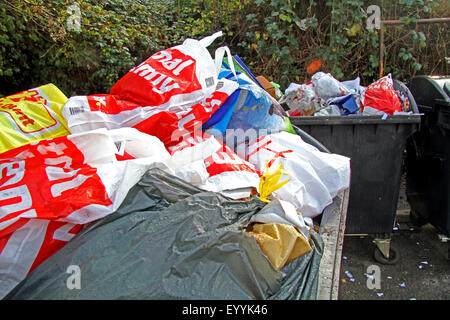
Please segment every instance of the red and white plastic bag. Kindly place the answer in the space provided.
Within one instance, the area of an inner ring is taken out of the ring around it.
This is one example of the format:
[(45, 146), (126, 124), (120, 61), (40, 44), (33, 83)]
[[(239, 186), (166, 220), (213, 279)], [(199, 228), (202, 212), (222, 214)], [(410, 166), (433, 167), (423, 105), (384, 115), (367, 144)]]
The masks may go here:
[(175, 143), (166, 147), (173, 156), (166, 162), (173, 171), (175, 175), (188, 182), (202, 189), (209, 191), (218, 192), (231, 198), (236, 199), (246, 198), (252, 195), (252, 191), (256, 191), (260, 181), (259, 172), (252, 164), (242, 159), (226, 145), (207, 133), (197, 131), (184, 137), (180, 143)]
[[(29, 144), (0, 154), (1, 179), (0, 184), (0, 298), (2, 298), (42, 262), (62, 247), (87, 224), (111, 214), (119, 207), (129, 190), (151, 166), (166, 161), (170, 156), (160, 140), (131, 128), (124, 128), (111, 131), (103, 129), (51, 139)], [(120, 157), (127, 160), (119, 161)]]
[[(208, 52), (207, 46), (222, 33), (218, 32), (201, 40), (187, 39), (181, 45), (155, 53), (141, 64), (133, 68), (113, 86), (109, 94), (105, 94), (86, 96), (78, 96), (70, 98), (63, 108), (62, 113), (72, 134), (100, 128), (114, 129), (121, 127), (133, 127), (141, 131), (158, 137), (166, 144), (171, 142), (172, 134), (179, 136), (178, 131), (193, 131), (194, 122), (200, 125), (207, 121), (211, 116), (239, 86), (236, 82), (226, 79), (217, 80), (220, 69), (220, 63), (216, 63)], [(224, 46), (215, 51), (216, 60), (221, 62), (225, 52), (230, 56), (229, 49)]]
[(221, 79), (218, 83), (216, 90), (209, 95), (205, 100), (190, 106), (141, 106), (126, 100), (122, 100), (116, 96), (110, 95), (96, 95), (71, 97), (64, 106), (62, 113), (68, 124), (69, 129), (73, 133), (79, 133), (101, 128), (114, 129), (124, 127), (133, 127), (140, 131), (157, 137), (165, 144), (171, 143), (173, 139), (177, 140), (182, 135), (187, 132), (193, 132), (195, 127), (199, 127), (209, 119), (210, 117), (237, 88), (238, 84), (232, 81), (225, 79)]
[[(207, 48), (216, 38), (221, 36), (223, 32), (218, 32), (201, 40), (187, 39), (182, 44), (156, 53), (140, 64), (133, 68), (112, 87), (110, 94), (119, 96), (123, 100), (131, 101), (144, 106), (159, 106), (174, 107), (194, 104), (206, 98), (214, 91), (218, 81), (218, 71), (216, 65)], [(217, 55), (224, 51), (218, 50)]]

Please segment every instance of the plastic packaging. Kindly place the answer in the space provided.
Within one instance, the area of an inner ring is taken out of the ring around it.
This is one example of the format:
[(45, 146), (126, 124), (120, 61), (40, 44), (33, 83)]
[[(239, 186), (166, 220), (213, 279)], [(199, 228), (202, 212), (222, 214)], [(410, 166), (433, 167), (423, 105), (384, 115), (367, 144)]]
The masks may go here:
[(322, 72), (321, 71), (316, 73), (312, 76), (311, 81), (313, 85), (317, 96), (322, 99), (327, 100), (331, 98), (344, 96), (352, 92), (348, 87), (339, 81), (334, 78), (331, 74)]
[(305, 84), (301, 84), (291, 83), (285, 91), (285, 95), (280, 101), (280, 103), (286, 102), (289, 108), (289, 116), (308, 116), (320, 110), (324, 107), (325, 101), (317, 96), (312, 83)]
[(276, 83), (271, 81), (270, 83), (274, 86), (275, 90), (275, 98), (278, 100), (282, 98), (283, 94), (281, 91), (281, 87), (280, 85)]
[(341, 116), (341, 112), (339, 106), (337, 105), (331, 104), (326, 107), (315, 113), (314, 112), (314, 116)]
[(256, 224), (252, 226), (250, 231), (247, 231), (247, 234), (255, 238), (262, 251), (268, 258), (275, 269), (280, 270), (286, 265), (305, 254), (309, 253), (312, 249), (307, 239), (292, 226), (287, 224), (271, 223), (265, 223), (263, 224)]
[(385, 76), (373, 83), (368, 86), (364, 93), (362, 97), (363, 104), (362, 108), (364, 113), (366, 107), (370, 107), (377, 110), (384, 112), (391, 115), (396, 112), (402, 112), (402, 104), (397, 93), (394, 89), (394, 84), (390, 73), (389, 75)]
[(26, 144), (50, 138), (64, 136), (70, 134), (65, 121), (61, 114), (61, 109), (68, 99), (54, 84), (49, 84), (11, 95), (0, 99), (0, 153), (19, 147)]

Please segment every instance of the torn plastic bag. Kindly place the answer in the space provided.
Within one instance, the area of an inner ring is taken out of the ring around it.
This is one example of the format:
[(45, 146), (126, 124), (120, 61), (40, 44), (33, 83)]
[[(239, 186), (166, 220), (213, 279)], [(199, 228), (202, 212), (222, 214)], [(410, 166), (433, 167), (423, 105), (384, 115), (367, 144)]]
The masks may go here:
[[(248, 201), (233, 201), (216, 193), (204, 192), (158, 169), (150, 169), (129, 192), (121, 207), (114, 213), (84, 229), (63, 248), (39, 266), (16, 288), (5, 299), (192, 299), (196, 300), (225, 299), (315, 299), (317, 294), (318, 272), (324, 244), (318, 234), (312, 233), (311, 240), (312, 251), (293, 261), (280, 271), (275, 270), (254, 239), (244, 232), (252, 215), (265, 206), (256, 196)], [(69, 290), (67, 286), (69, 275), (66, 270), (70, 266), (79, 266), (81, 273), (80, 290)]]
[(239, 157), (225, 144), (215, 138), (215, 137), (201, 131), (197, 131), (193, 133), (183, 136), (183, 141), (177, 144), (173, 143), (167, 146), (172, 156), (166, 163), (169, 168), (173, 169), (176, 176), (204, 190), (219, 192), (234, 199), (248, 198), (257, 189), (259, 182), (259, 172), (255, 166)]
[(114, 95), (96, 95), (71, 97), (64, 106), (62, 113), (72, 133), (80, 133), (99, 128), (114, 129), (124, 127), (133, 127), (140, 131), (158, 137), (165, 145), (177, 140), (187, 132), (192, 132), (197, 127), (201, 127), (228, 97), (239, 87), (235, 82), (225, 79), (218, 81), (214, 91), (203, 100), (195, 104), (179, 106), (166, 105), (156, 106), (149, 104), (138, 104)]
[(350, 177), (350, 159), (344, 156), (322, 152), (313, 146), (303, 141), (300, 136), (284, 132), (280, 132), (265, 136), (248, 145), (246, 153), (246, 160), (255, 165), (257, 169), (263, 172), (267, 162), (270, 168), (277, 167), (282, 163), (284, 168), (290, 175), (291, 181), (273, 193), (273, 197), (292, 203), (305, 218), (312, 218), (322, 213), (325, 207), (332, 203), (332, 199), (342, 190), (349, 187)]
[(16, 148), (29, 143), (56, 137), (65, 136), (69, 134), (66, 122), (61, 114), (62, 106), (67, 102), (67, 98), (54, 84), (49, 84), (11, 95), (0, 99), (0, 153)]
[[(46, 140), (20, 147), (0, 154), (0, 163), (2, 176), (0, 190), (0, 297), (2, 297), (38, 265), (67, 243), (84, 225), (101, 218), (113, 212), (119, 207), (129, 190), (153, 164), (167, 160), (170, 156), (158, 139), (130, 128), (124, 128), (111, 131), (99, 130)], [(131, 160), (118, 161), (116, 156), (125, 156)]]
[[(394, 89), (394, 85), (391, 74), (386, 75), (368, 86), (361, 97), (363, 104), (362, 108), (364, 113), (365, 108), (368, 107), (378, 110), (391, 115), (397, 112), (402, 112), (402, 104), (399, 97), (397, 93)], [(373, 112), (369, 112), (368, 115), (373, 114)]]
[(271, 161), (266, 161), (266, 168), (265, 172), (261, 176), (260, 180), (259, 189), (258, 187), (259, 193), (258, 198), (262, 201), (266, 203), (270, 203), (270, 200), (268, 198), (273, 192), (283, 187), (287, 183), (291, 181), (291, 179), (286, 180), (281, 179), (282, 176), (291, 176), (287, 171), (283, 170), (283, 165), (281, 162), (279, 166), (272, 169), (270, 168), (271, 164)]
[[(224, 110), (219, 108), (220, 112), (226, 115), (232, 115), (228, 118), (225, 118), (225, 123), (220, 122), (220, 126), (211, 126), (212, 122), (205, 124), (204, 129), (209, 129), (212, 134), (218, 133), (223, 135), (225, 133), (224, 129), (226, 126), (226, 131), (242, 131), (253, 130), (257, 132), (263, 129), (266, 133), (283, 131), (294, 132), (288, 116), (278, 101), (243, 72), (239, 72), (239, 66), (233, 56), (233, 68), (230, 68), (230, 63), (223, 62), (221, 71), (219, 75), (219, 79), (227, 79), (235, 81), (239, 84), (239, 96), (232, 96), (235, 101), (229, 101), (226, 106), (230, 109)], [(238, 142), (245, 138), (238, 135)], [(234, 73), (232, 69), (237, 69)]]

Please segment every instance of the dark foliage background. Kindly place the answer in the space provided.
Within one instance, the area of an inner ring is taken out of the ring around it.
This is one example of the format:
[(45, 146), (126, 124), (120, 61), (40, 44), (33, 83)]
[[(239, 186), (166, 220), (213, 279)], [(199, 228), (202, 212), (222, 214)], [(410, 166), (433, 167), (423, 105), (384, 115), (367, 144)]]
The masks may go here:
[[(366, 28), (367, 6), (374, 4), (381, 6), (383, 19), (402, 19), (406, 25), (385, 27), (385, 73), (392, 72), (396, 79), (405, 80), (416, 74), (449, 74), (447, 61), (449, 42), (448, 23), (432, 24), (416, 24), (416, 18), (445, 17), (450, 10), (448, 1), (413, 0), (377, 1), (346, 0), (340, 1), (300, 0), (246, 0), (240, 1), (210, 0), (206, 1), (186, 0), (90, 0), (78, 1), (56, 0), (0, 0), (0, 97), (52, 82), (68, 96), (109, 92), (112, 85), (131, 68), (155, 52), (181, 43), (187, 36), (198, 39), (222, 29), (225, 34), (210, 47), (211, 54), (217, 46), (228, 45), (233, 54), (238, 54), (256, 75), (263, 74), (270, 80), (281, 84), (283, 90), (292, 82), (302, 83), (311, 79), (306, 69), (309, 62), (319, 57), (324, 63), (324, 71), (331, 73), (340, 80), (352, 79), (359, 75), (365, 86), (379, 77), (379, 30), (370, 31)], [(67, 8), (77, 2), (82, 16), (79, 32), (68, 27), (74, 14)]]

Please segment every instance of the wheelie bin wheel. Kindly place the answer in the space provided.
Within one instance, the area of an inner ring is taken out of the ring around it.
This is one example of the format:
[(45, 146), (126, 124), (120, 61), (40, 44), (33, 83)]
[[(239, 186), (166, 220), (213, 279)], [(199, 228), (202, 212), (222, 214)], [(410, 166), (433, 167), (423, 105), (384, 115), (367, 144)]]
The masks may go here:
[(389, 258), (386, 258), (379, 249), (378, 247), (375, 248), (374, 255), (374, 259), (378, 262), (382, 264), (388, 265), (392, 265), (396, 264), (399, 260), (400, 256), (398, 250), (391, 245), (389, 249)]

